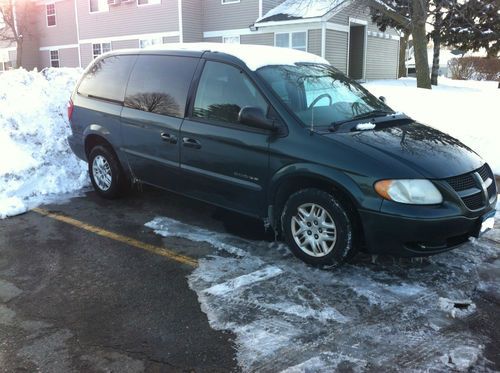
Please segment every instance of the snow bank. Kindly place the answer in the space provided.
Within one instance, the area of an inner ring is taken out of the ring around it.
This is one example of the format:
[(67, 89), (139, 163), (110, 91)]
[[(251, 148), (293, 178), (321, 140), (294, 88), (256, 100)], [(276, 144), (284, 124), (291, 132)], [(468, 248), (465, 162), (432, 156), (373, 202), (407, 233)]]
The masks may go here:
[(80, 189), (88, 184), (86, 163), (77, 159), (69, 148), (66, 138), (71, 132), (67, 118), (67, 102), (81, 71), (77, 69), (48, 69), (41, 72), (30, 72), (23, 70), (14, 70), (0, 74), (0, 218), (19, 214), (49, 199), (53, 199), (56, 194), (72, 192)]
[(404, 112), (418, 121), (436, 128), (455, 137), (471, 148), (484, 158), (491, 166), (495, 174), (500, 175), (500, 90), (497, 82), (479, 81), (457, 81), (440, 77), (438, 86), (430, 90), (416, 88), (416, 80), (412, 78), (405, 78), (397, 80), (372, 81), (363, 85), (377, 96), (385, 96), (389, 106), (395, 110)]

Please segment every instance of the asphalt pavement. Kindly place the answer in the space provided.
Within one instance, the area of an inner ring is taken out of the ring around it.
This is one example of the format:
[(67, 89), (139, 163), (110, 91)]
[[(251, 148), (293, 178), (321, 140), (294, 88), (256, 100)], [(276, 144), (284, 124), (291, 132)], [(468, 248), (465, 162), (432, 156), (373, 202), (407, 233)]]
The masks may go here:
[[(260, 222), (192, 200), (146, 187), (119, 200), (107, 201), (89, 191), (64, 203), (47, 205), (27, 213), (0, 221), (0, 372), (189, 372), (278, 371), (294, 366), (301, 372), (318, 365), (325, 371), (336, 369), (342, 371), (456, 370), (462, 366), (475, 371), (500, 370), (499, 293), (498, 289), (500, 233), (498, 225), (493, 234), (453, 253), (448, 253), (419, 264), (397, 262), (390, 258), (376, 260), (362, 255), (352, 264), (334, 273), (314, 270), (295, 259), (266, 232)], [(175, 227), (176, 232), (161, 231), (162, 237), (144, 225), (160, 215), (159, 226)], [(221, 285), (233, 285), (232, 292), (219, 292)], [(247, 283), (240, 288), (233, 287), (236, 279)], [(197, 232), (211, 239), (197, 237)], [(384, 336), (390, 330), (392, 338)]]

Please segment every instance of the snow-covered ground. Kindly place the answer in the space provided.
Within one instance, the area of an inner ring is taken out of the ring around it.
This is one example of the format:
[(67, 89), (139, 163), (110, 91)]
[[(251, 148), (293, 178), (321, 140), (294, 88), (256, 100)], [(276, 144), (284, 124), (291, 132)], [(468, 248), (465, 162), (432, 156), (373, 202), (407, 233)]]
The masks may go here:
[[(199, 266), (188, 278), (190, 287), (197, 293), (200, 304), (213, 329), (232, 331), (236, 336), (237, 360), (243, 371), (275, 372), (392, 371), (469, 371), (495, 371), (484, 356), (485, 343), (489, 341), (488, 328), (489, 322), (474, 303), (482, 297), (500, 300), (500, 292), (497, 281), (500, 268), (500, 234), (499, 225), (488, 239), (475, 240), (456, 250), (419, 261), (399, 261), (380, 257), (372, 263), (369, 257), (358, 258), (357, 262), (331, 271), (314, 269), (294, 258), (283, 244), (266, 241), (253, 241), (222, 232), (211, 231), (164, 217), (158, 217), (145, 225), (164, 237), (179, 237), (213, 246), (216, 252), (199, 261)], [(469, 330), (464, 320), (481, 320), (484, 329)]]
[(371, 81), (363, 85), (374, 94), (386, 97), (388, 105), (397, 111), (401, 111), (424, 124), (432, 126), (455, 137), (473, 149), (489, 163), (496, 174), (500, 176), (500, 90), (497, 82), (479, 81), (459, 81), (440, 77), (438, 86), (430, 90), (416, 88), (416, 80), (412, 78), (405, 78), (397, 80), (385, 80)]
[(48, 69), (41, 73), (22, 70), (9, 71), (0, 75), (0, 219), (21, 213), (38, 204), (51, 200), (55, 197), (60, 198), (61, 194), (74, 192), (80, 190), (89, 183), (87, 172), (86, 163), (77, 159), (68, 146), (66, 139), (71, 132), (67, 118), (67, 103), (77, 80), (82, 72), (78, 69)]

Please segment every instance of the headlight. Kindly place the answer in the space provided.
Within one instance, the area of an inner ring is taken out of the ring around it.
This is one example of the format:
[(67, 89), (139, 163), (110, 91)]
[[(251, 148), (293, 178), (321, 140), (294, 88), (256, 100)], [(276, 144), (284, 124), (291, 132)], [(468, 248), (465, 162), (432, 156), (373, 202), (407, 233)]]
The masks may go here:
[(378, 194), (385, 199), (401, 203), (422, 205), (437, 204), (441, 203), (443, 199), (441, 194), (434, 184), (428, 180), (422, 179), (402, 179), (400, 180), (382, 180), (375, 183), (375, 189)]

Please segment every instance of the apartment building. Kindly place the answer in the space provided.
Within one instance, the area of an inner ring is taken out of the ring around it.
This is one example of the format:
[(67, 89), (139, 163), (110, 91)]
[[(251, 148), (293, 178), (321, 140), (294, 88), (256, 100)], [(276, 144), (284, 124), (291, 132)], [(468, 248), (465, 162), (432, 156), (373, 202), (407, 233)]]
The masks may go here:
[[(399, 47), (399, 37), (396, 31), (391, 29), (381, 32), (371, 21), (365, 0), (109, 0), (37, 0), (35, 4), (34, 39), (30, 43), (30, 53), (23, 63), (26, 68), (63, 67), (87, 66), (95, 57), (110, 50), (126, 48), (141, 48), (160, 43), (209, 41), (213, 42), (267, 45), (304, 50), (324, 57), (333, 65), (354, 78), (362, 80), (392, 78), (397, 78)], [(0, 57), (4, 64), (11, 65), (15, 63), (15, 47), (10, 45), (9, 49), (0, 47)]]

